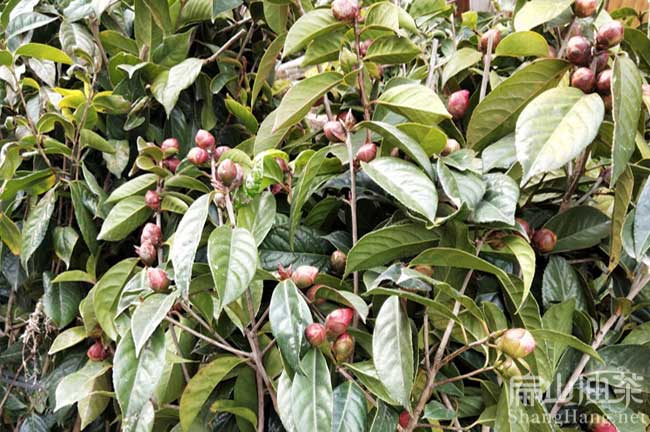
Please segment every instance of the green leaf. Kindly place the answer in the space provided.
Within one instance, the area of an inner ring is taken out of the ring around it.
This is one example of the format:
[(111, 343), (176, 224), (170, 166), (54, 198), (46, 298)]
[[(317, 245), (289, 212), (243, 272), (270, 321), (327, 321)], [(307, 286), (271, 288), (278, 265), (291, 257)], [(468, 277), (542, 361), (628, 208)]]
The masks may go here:
[(213, 390), (229, 372), (245, 360), (232, 356), (221, 356), (201, 368), (192, 378), (188, 383), (181, 397), (179, 415), (182, 428), (185, 432), (189, 429)]
[(73, 64), (72, 59), (64, 52), (55, 47), (49, 45), (37, 43), (28, 43), (21, 46), (16, 50), (15, 54), (21, 56), (37, 58), (43, 60), (48, 60), (69, 65)]
[(377, 372), (371, 359), (366, 361), (350, 364), (346, 363), (345, 367), (353, 372), (358, 379), (371, 393), (375, 395), (381, 400), (392, 405), (398, 405), (399, 403), (393, 399), (379, 379)]
[(367, 413), (367, 403), (363, 392), (358, 385), (351, 381), (346, 381), (334, 390), (333, 395), (333, 407), (332, 432), (355, 432), (365, 430)]
[(634, 251), (637, 259), (641, 259), (650, 247), (650, 221), (648, 217), (650, 209), (650, 181), (646, 181), (643, 189), (639, 197), (634, 218)]
[(138, 261), (136, 258), (129, 258), (119, 262), (113, 266), (102, 276), (93, 289), (93, 305), (96, 317), (99, 324), (110, 339), (117, 340), (118, 334), (115, 324), (114, 319), (118, 304), (121, 290), (131, 274)]
[(310, 43), (306, 49), (302, 63), (302, 67), (321, 64), (330, 61), (337, 61), (339, 58), (339, 54), (344, 37), (346, 28), (342, 28), (320, 36)]
[(332, 14), (330, 8), (321, 8), (312, 10), (299, 18), (291, 27), (286, 37), (284, 45), (283, 58), (298, 51), (317, 37), (324, 34), (329, 33), (346, 24), (336, 19)]
[(438, 237), (437, 233), (420, 224), (403, 224), (385, 227), (370, 232), (362, 237), (349, 251), (347, 258), (345, 274), (347, 275), (355, 271), (366, 270), (376, 266), (383, 265), (396, 259), (413, 256), (433, 246)]
[(581, 341), (573, 335), (563, 333), (549, 329), (532, 329), (531, 332), (537, 340), (546, 340), (567, 345), (588, 355), (600, 362), (604, 364), (604, 361), (600, 355), (589, 345)]
[(586, 206), (577, 206), (570, 209), (551, 218), (544, 226), (556, 233), (557, 239), (556, 246), (552, 252), (557, 253), (588, 248), (599, 244), (603, 239), (607, 237), (610, 231), (610, 221), (608, 217), (594, 207)]
[(378, 403), (368, 427), (368, 432), (392, 432), (397, 429), (398, 421), (398, 414), (386, 403), (382, 401), (378, 401)]
[(49, 348), (48, 355), (52, 355), (73, 346), (86, 339), (87, 335), (86, 331), (84, 326), (76, 326), (59, 333)]
[(21, 251), (21, 234), (19, 229), (17, 225), (4, 213), (0, 213), (0, 237), (4, 243), (14, 255), (19, 255)]
[(237, 216), (237, 225), (248, 230), (253, 235), (258, 246), (262, 243), (273, 226), (276, 213), (276, 202), (274, 196), (269, 192), (265, 192), (256, 197), (247, 205), (239, 209)]
[(171, 246), (169, 255), (173, 265), (175, 276), (175, 283), (184, 295), (189, 292), (189, 286), (192, 274), (192, 267), (208, 213), (211, 196), (210, 194), (206, 194), (195, 200), (181, 220), (174, 235), (174, 239)]
[(461, 172), (447, 167), (444, 163), (441, 157), (437, 163), (437, 171), (439, 180), (443, 190), (447, 196), (458, 209), (464, 204), (469, 209), (474, 210), (486, 192), (486, 186), (484, 181), (477, 175), (471, 171)]
[(563, 60), (551, 59), (542, 59), (534, 62), (518, 71), (502, 82), (483, 99), (473, 111), (467, 129), (467, 142), (470, 147), (479, 150), (515, 130), (515, 125), (521, 112), (531, 100), (547, 89), (556, 85), (571, 65)]
[(619, 56), (615, 59), (611, 81), (612, 101), (612, 116), (614, 120), (614, 130), (612, 152), (612, 171), (610, 184), (614, 185), (625, 169), (636, 147), (635, 139), (637, 127), (641, 113), (642, 91), (641, 87), (643, 83), (640, 73), (635, 63), (628, 56)]
[(123, 239), (149, 219), (152, 213), (151, 209), (145, 205), (143, 196), (130, 196), (120, 201), (111, 209), (104, 222), (97, 238), (100, 240), (114, 241), (118, 241)]
[(551, 256), (549, 262), (544, 271), (542, 286), (542, 295), (544, 306), (547, 307), (552, 303), (562, 303), (570, 299), (575, 299), (576, 303), (576, 309), (585, 311), (587, 307), (587, 301), (576, 273), (570, 265), (564, 258), (557, 256)]
[(82, 129), (80, 135), (80, 142), (83, 149), (87, 147), (111, 154), (115, 153), (115, 148), (105, 139), (100, 135), (88, 129)]
[(97, 250), (98, 246), (97, 239), (97, 228), (89, 212), (84, 205), (84, 193), (85, 185), (80, 181), (72, 181), (70, 185), (71, 198), (73, 203), (75, 217), (83, 239), (93, 255)]
[(251, 92), (251, 100), (250, 104), (251, 108), (254, 107), (257, 97), (269, 75), (274, 69), (277, 58), (281, 51), (285, 41), (286, 34), (282, 34), (277, 37), (269, 44), (261, 57)]
[(401, 37), (390, 35), (381, 37), (373, 41), (363, 59), (365, 61), (374, 62), (380, 64), (390, 65), (395, 64), (408, 63), (421, 53), (421, 49), (406, 37)]
[(70, 267), (70, 262), (74, 248), (78, 240), (79, 236), (75, 230), (75, 229), (69, 226), (63, 227), (58, 226), (54, 228), (53, 235), (54, 250), (57, 257), (66, 263), (66, 267)]
[(252, 426), (257, 426), (257, 416), (254, 411), (249, 408), (241, 406), (234, 400), (217, 400), (211, 405), (210, 410), (212, 412), (224, 412), (232, 414), (238, 417), (247, 420)]
[(462, 48), (454, 52), (454, 53), (445, 65), (442, 74), (442, 86), (444, 87), (447, 82), (454, 76), (479, 62), (482, 58), (482, 53), (472, 48)]
[(131, 332), (134, 342), (136, 356), (139, 356), (142, 349), (163, 320), (176, 301), (177, 297), (176, 292), (168, 295), (164, 294), (155, 293), (145, 298), (143, 302), (138, 305), (134, 311), (131, 321)]
[(574, 0), (533, 0), (524, 4), (516, 13), (514, 21), (514, 26), (517, 31), (529, 30), (540, 25), (552, 20), (557, 17), (570, 7)]
[(227, 97), (224, 101), (227, 110), (236, 118), (240, 120), (249, 131), (254, 134), (258, 129), (259, 125), (257, 120), (248, 107), (246, 107), (235, 100), (229, 97)]
[[(240, 412), (231, 412), (236, 415), (236, 423), (241, 432), (256, 432), (257, 422), (258, 399), (256, 389), (256, 371), (252, 368), (244, 368), (238, 372), (233, 391), (233, 402), (237, 407), (241, 407), (247, 409), (248, 413)], [(248, 417), (252, 414), (255, 420), (252, 424), (244, 420), (244, 416)]]
[(59, 382), (56, 388), (56, 405), (53, 411), (57, 411), (62, 408), (78, 402), (91, 394), (94, 390), (94, 384), (96, 379), (106, 373), (112, 367), (109, 363), (104, 361), (98, 362), (88, 360), (81, 369), (66, 376)]
[(43, 304), (44, 312), (58, 328), (63, 328), (75, 319), (82, 296), (81, 287), (75, 283), (54, 283), (51, 279), (51, 274), (48, 272), (43, 272), (43, 286), (44, 290), (43, 297)]
[(343, 78), (341, 74), (334, 72), (325, 72), (305, 79), (292, 86), (284, 96), (279, 106), (276, 111), (275, 120), (272, 129), (272, 133), (277, 132), (287, 127), (292, 126), (303, 119), (316, 101), (327, 92), (340, 83)]
[(111, 140), (108, 141), (109, 145), (113, 150), (112, 152), (105, 152), (101, 155), (105, 161), (108, 171), (119, 179), (121, 177), (122, 173), (128, 165), (130, 153), (129, 140)]
[(77, 406), (79, 415), (81, 419), (81, 429), (84, 429), (98, 417), (106, 409), (112, 398), (106, 395), (111, 393), (109, 383), (107, 376), (105, 374), (98, 377), (94, 380), (92, 393), (85, 398), (79, 401)]
[(536, 255), (529, 242), (518, 236), (509, 236), (503, 239), (505, 249), (515, 256), (521, 271), (524, 289), (523, 295), (525, 299), (529, 295), (532, 285), (536, 268)]
[(298, 373), (294, 375), (291, 392), (293, 404), (292, 410), (295, 426), (297, 431), (332, 432), (333, 395), (327, 363), (322, 353), (316, 348), (311, 348), (303, 358), (304, 375)]
[(383, 304), (377, 316), (373, 333), (372, 346), (373, 361), (380, 380), (394, 399), (406, 407), (410, 407), (410, 395), (413, 384), (414, 373), (413, 366), (413, 348), (411, 332), (408, 316), (404, 310), (398, 297), (392, 295)]
[[(576, 302), (573, 297), (561, 303), (552, 305), (545, 313), (543, 317), (543, 327), (549, 329), (568, 334), (572, 333), (574, 311), (576, 310)], [(546, 342), (547, 350), (552, 367), (556, 367), (562, 355), (565, 351), (566, 345), (562, 343), (552, 342)]]
[(30, 258), (39, 247), (46, 236), (48, 228), (57, 200), (56, 189), (52, 188), (43, 196), (36, 206), (33, 207), (29, 213), (27, 219), (24, 223), (21, 238), (21, 262), (24, 268), (27, 269), (27, 264)]
[(610, 244), (609, 255), (609, 264), (608, 269), (610, 272), (614, 270), (618, 264), (621, 258), (622, 248), (622, 231), (625, 218), (632, 196), (634, 184), (634, 177), (631, 169), (628, 166), (617, 181), (617, 186), (614, 193), (614, 201), (611, 219)]
[(403, 160), (391, 157), (380, 157), (367, 164), (362, 162), (362, 169), (371, 179), (408, 209), (426, 217), (429, 222), (434, 223), (438, 202), (438, 198), (435, 186), (431, 180), (414, 165)]
[(423, 418), (430, 420), (453, 420), (457, 415), (453, 409), (449, 409), (444, 405), (436, 400), (431, 400), (426, 406), (423, 414)]
[(386, 91), (377, 99), (377, 103), (405, 117), (414, 122), (425, 124), (436, 124), (445, 119), (451, 118), (444, 105), (436, 93), (424, 85), (418, 84), (402, 84), (391, 88)]
[(208, 260), (217, 292), (220, 300), (219, 305), (220, 309), (239, 299), (245, 292), (253, 279), (257, 265), (257, 251), (255, 239), (249, 231), (243, 228), (234, 228), (224, 225), (213, 230), (208, 241)]
[(113, 384), (118, 402), (122, 411), (122, 427), (124, 431), (133, 430), (144, 406), (154, 394), (158, 382), (162, 376), (165, 365), (165, 336), (162, 328), (158, 328), (147, 342), (138, 357), (131, 333), (127, 332), (117, 345), (113, 361)]
[(533, 100), (522, 112), (517, 122), (516, 133), (516, 141), (517, 157), (523, 169), (522, 185), (535, 175), (546, 173), (560, 168), (577, 156), (594, 140), (604, 117), (604, 105), (600, 96), (596, 94), (585, 95), (582, 91), (572, 87), (566, 87), (548, 90)]
[[(518, 394), (510, 394), (516, 387), (509, 385), (502, 386), (496, 409), (496, 417), (494, 425), (494, 432), (525, 432), (529, 431), (528, 418)], [(517, 422), (512, 420), (517, 418)]]
[(172, 110), (176, 104), (181, 91), (191, 86), (197, 78), (203, 65), (203, 60), (196, 58), (189, 58), (174, 66), (168, 71), (164, 71), (157, 76), (151, 86), (151, 91), (157, 101), (162, 104), (169, 118)]
[(494, 173), (483, 175), (486, 185), (486, 190), (481, 200), (470, 217), (470, 220), (477, 223), (502, 222), (513, 226), (515, 222), (514, 218), (519, 196), (519, 189), (515, 181), (507, 175), (499, 173)]
[(429, 156), (418, 142), (406, 133), (394, 126), (388, 123), (377, 121), (364, 122), (359, 123), (358, 128), (367, 128), (381, 135), (384, 139), (385, 143), (400, 149), (421, 166), (428, 175), (433, 178), (433, 172)]
[(278, 381), (277, 388), (278, 414), (286, 431), (291, 432), (295, 432), (295, 428), (292, 411), (293, 403), (291, 391), (292, 381), (286, 369), (283, 369)]
[(515, 134), (511, 133), (485, 148), (481, 154), (483, 165), (483, 171), (488, 172), (495, 168), (510, 169), (516, 161)]
[(276, 121), (278, 110), (276, 109), (267, 115), (260, 125), (256, 135), (253, 147), (253, 154), (256, 155), (268, 150), (278, 147), (291, 127), (290, 125), (283, 128), (274, 129), (274, 125)]
[(293, 370), (301, 371), (302, 367), (300, 362), (300, 358), (305, 342), (304, 333), (307, 325), (313, 323), (309, 307), (301, 295), (293, 282), (289, 279), (281, 282), (275, 287), (270, 301), (269, 310), (269, 320), (272, 332), (276, 339), (281, 353)]
[(527, 57), (531, 56), (540, 57), (547, 57), (549, 52), (548, 44), (542, 35), (536, 32), (530, 31), (519, 31), (510, 34), (501, 41), (497, 46), (495, 52), (495, 56), (518, 57)]
[(66, 271), (58, 274), (53, 281), (54, 283), (67, 282), (84, 282), (94, 284), (94, 278), (86, 272), (79, 270), (69, 270), (71, 271)]
[(158, 175), (151, 173), (147, 173), (134, 178), (124, 183), (114, 190), (109, 196), (106, 201), (106, 203), (113, 203), (121, 200), (133, 195), (139, 195), (148, 190), (153, 188), (158, 179)]

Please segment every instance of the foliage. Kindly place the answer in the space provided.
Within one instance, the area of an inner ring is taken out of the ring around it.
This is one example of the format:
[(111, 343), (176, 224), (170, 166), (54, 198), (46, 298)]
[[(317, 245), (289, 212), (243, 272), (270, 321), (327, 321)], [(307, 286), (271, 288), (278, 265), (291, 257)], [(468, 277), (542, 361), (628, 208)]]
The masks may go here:
[[(628, 8), (608, 14), (598, 2), (540, 0), (494, 1), (495, 13), (456, 13), (454, 5), (436, 0), (357, 2), (160, 0), (11, 0), (2, 3), (0, 17), (0, 181), (0, 290), (3, 317), (1, 403), (4, 427), (18, 430), (257, 431), (382, 431), (447, 428), (543, 431), (585, 426), (583, 419), (547, 417), (570, 409), (597, 414), (625, 432), (647, 428), (650, 397), (648, 358), (650, 207), (648, 128), (650, 48), (647, 25)], [(629, 381), (617, 381), (612, 371), (633, 375), (637, 391), (629, 404), (598, 398), (592, 387), (598, 381), (612, 397), (629, 387)], [(578, 72), (565, 58), (576, 33), (588, 38), (588, 69)], [(523, 404), (511, 384), (526, 373), (541, 380), (538, 399)]]

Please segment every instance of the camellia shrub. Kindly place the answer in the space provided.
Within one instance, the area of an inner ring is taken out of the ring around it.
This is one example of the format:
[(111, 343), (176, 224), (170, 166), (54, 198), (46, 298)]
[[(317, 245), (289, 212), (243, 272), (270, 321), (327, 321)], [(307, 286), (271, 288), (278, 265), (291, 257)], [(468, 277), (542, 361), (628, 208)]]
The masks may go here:
[(291, 431), (302, 432), (465, 430), (511, 432), (570, 430), (641, 432), (648, 428), (650, 408), (650, 202), (648, 124), (650, 101), (650, 38), (644, 15), (627, 8), (608, 13), (599, 0), (492, 1), (493, 13), (460, 12), (443, 0), (414, 0), (410, 2), (197, 0), (69, 1), (10, 0), (2, 3), (0, 59), (0, 167), (1, 307), (0, 403), (4, 431)]

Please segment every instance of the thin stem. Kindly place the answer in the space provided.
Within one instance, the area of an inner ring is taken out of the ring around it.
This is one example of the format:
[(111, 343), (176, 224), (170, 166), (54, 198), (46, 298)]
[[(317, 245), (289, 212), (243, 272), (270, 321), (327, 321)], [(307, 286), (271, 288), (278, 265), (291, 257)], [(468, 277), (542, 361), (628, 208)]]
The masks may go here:
[(571, 203), (571, 199), (577, 187), (584, 172), (585, 168), (589, 155), (589, 147), (581, 153), (576, 162), (576, 165), (569, 179), (569, 185), (563, 197), (560, 205), (559, 212), (561, 213), (565, 211), (569, 208)]
[[(349, 202), (351, 214), (352, 246), (356, 244), (358, 240), (357, 209), (356, 177), (354, 165), (354, 158), (351, 139), (350, 131), (347, 131), (346, 138), (346, 145), (348, 152), (350, 179), (350, 198)], [(359, 277), (358, 272), (353, 272), (353, 290), (354, 294), (358, 294), (359, 290)], [(355, 313), (353, 325), (356, 327), (358, 320), (358, 315)]]
[(490, 366), (478, 369), (477, 369), (467, 373), (436, 382), (434, 382), (434, 387), (442, 386), (443, 385), (461, 380), (483, 373), (494, 370), (494, 366)]
[(437, 61), (437, 54), (439, 42), (437, 38), (433, 38), (431, 56), (430, 58), (428, 75), (425, 83), (426, 87), (431, 88), (435, 93), (437, 86), (437, 80), (433, 80)]
[(424, 353), (425, 367), (427, 371), (430, 370), (430, 356), (429, 349), (430, 345), (429, 340), (429, 325), (428, 310), (427, 306), (424, 311), (423, 335), (424, 343)]
[(225, 200), (226, 208), (231, 226), (233, 229), (236, 225), (236, 221), (233, 207), (229, 191), (226, 191), (225, 196)]
[(176, 326), (198, 338), (225, 351), (232, 353), (240, 357), (247, 358), (251, 358), (251, 354), (221, 343), (200, 333), (181, 323), (168, 316), (164, 319)]
[(602, 177), (598, 177), (588, 192), (575, 202), (577, 207), (586, 201), (594, 194), (604, 181)]
[(224, 52), (238, 39), (244, 34), (246, 33), (246, 29), (242, 29), (233, 36), (220, 48), (214, 53), (209, 57), (203, 60), (204, 64), (207, 64), (216, 61), (219, 56)]
[[(176, 332), (172, 325), (171, 334), (173, 342), (180, 357), (181, 355), (182, 357), (182, 353)], [(186, 366), (184, 362), (181, 362), (181, 367), (185, 381), (186, 383), (190, 381), (190, 377)]]
[(485, 98), (487, 91), (487, 85), (489, 81), (489, 74), (490, 70), (492, 53), (493, 45), (493, 32), (489, 32), (487, 47), (487, 51), (484, 57), (484, 67), (480, 91), (480, 97), (479, 102)]
[[(337, 366), (337, 371), (344, 377), (348, 380), (356, 383), (356, 382), (353, 376), (346, 371), (343, 367), (339, 366)], [(377, 403), (374, 397), (368, 392), (360, 385), (358, 385), (364, 394), (366, 398), (373, 406), (377, 406)]]
[(196, 321), (213, 335), (216, 340), (222, 344), (226, 345), (231, 346), (228, 342), (211, 327), (195, 312), (190, 308), (188, 304), (185, 304), (185, 302), (181, 302), (181, 307), (193, 317)]
[[(355, 16), (354, 25), (355, 49), (357, 58), (358, 76), (358, 83), (360, 96), (364, 111), (364, 121), (370, 121), (370, 106), (365, 87), (364, 68), (361, 53), (359, 28), (357, 19)], [(367, 128), (367, 141), (371, 142), (371, 131)]]

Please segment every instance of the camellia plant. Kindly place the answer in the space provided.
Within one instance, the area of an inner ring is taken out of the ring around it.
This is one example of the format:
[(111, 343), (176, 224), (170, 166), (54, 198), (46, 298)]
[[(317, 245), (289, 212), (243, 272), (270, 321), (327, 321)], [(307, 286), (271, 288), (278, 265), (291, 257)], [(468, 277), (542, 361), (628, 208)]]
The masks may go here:
[(383, 1), (195, 0), (9, 0), (0, 4), (0, 128), (1, 348), (0, 404), (4, 431), (203, 431), (376, 432), (440, 430), (514, 432), (569, 430), (643, 432), (650, 422), (650, 184), (649, 107), (650, 42), (647, 15), (628, 8), (608, 12), (600, 0), (495, 0), (491, 12), (463, 12), (442, 0)]

